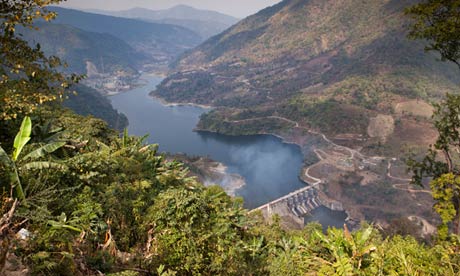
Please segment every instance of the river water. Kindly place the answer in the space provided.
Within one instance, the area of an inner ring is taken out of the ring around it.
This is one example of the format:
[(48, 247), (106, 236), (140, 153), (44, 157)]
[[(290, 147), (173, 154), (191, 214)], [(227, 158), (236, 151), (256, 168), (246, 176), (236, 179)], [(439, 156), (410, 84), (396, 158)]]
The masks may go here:
[[(147, 85), (111, 97), (112, 105), (129, 118), (129, 134), (142, 136), (148, 134), (148, 142), (160, 145), (160, 151), (174, 153), (183, 153), (191, 155), (207, 156), (226, 165), (229, 173), (236, 173), (244, 177), (246, 181), (246, 185), (235, 193), (244, 198), (246, 208), (250, 209), (255, 208), (306, 186), (298, 177), (303, 164), (303, 158), (300, 148), (295, 145), (282, 143), (281, 139), (268, 135), (240, 136), (229, 136), (205, 132), (197, 132), (193, 131), (199, 120), (200, 115), (208, 110), (193, 106), (166, 106), (148, 95), (163, 78), (153, 76), (144, 76)], [(319, 220), (324, 226), (343, 226), (343, 213), (336, 215), (321, 210), (308, 220)]]

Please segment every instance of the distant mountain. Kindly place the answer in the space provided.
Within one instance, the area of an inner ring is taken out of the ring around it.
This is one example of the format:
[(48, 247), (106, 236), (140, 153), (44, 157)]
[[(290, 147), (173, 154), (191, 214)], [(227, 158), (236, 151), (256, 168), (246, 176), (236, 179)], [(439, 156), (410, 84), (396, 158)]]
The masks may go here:
[(97, 71), (104, 73), (112, 73), (118, 71), (124, 71), (130, 74), (135, 74), (145, 60), (147, 56), (134, 50), (132, 47), (122, 40), (109, 34), (96, 33), (86, 31), (67, 25), (48, 23), (37, 23), (38, 30), (20, 29), (19, 31), (23, 36), (23, 38), (33, 44), (39, 44), (46, 55), (51, 55), (58, 56), (70, 66), (65, 71), (80, 74), (87, 74), (88, 61), (94, 65)]
[(90, 12), (128, 18), (142, 19), (150, 22), (165, 23), (181, 26), (189, 29), (199, 34), (204, 40), (223, 31), (239, 21), (237, 18), (213, 11), (195, 9), (195, 8), (183, 5), (179, 5), (169, 9), (156, 11), (142, 8), (134, 8), (129, 10), (119, 11), (89, 10)]
[[(454, 67), (438, 61), (435, 55), (424, 53), (424, 45), (418, 41), (410, 41), (406, 38), (408, 21), (403, 12), (404, 8), (416, 1), (376, 0), (285, 0), (243, 20), (223, 33), (208, 40), (193, 50), (186, 53), (172, 66), (172, 72), (157, 89), (154, 94), (172, 102), (195, 103), (219, 107), (208, 116), (204, 116), (201, 127), (215, 131), (237, 133), (229, 130), (229, 122), (271, 116), (281, 116), (336, 137), (369, 137), (362, 145), (374, 150), (381, 142), (392, 144), (385, 149), (399, 149), (406, 143), (412, 143), (423, 134), (423, 129), (409, 128), (415, 132), (407, 133), (407, 127), (419, 124), (423, 119), (414, 120), (411, 116), (421, 105), (405, 104), (413, 100), (431, 101), (457, 89), (458, 77)], [(382, 129), (374, 124), (381, 121), (379, 115), (387, 116), (389, 127), (383, 138), (371, 130)]]
[(148, 55), (156, 62), (166, 62), (171, 60), (181, 53), (199, 44), (201, 40), (200, 36), (188, 29), (179, 26), (167, 24), (151, 23), (139, 20), (129, 19), (83, 12), (75, 10), (56, 7), (51, 7), (50, 10), (57, 12), (58, 16), (53, 22), (57, 24), (69, 25), (89, 32), (102, 33), (108, 34), (123, 40), (135, 49)]

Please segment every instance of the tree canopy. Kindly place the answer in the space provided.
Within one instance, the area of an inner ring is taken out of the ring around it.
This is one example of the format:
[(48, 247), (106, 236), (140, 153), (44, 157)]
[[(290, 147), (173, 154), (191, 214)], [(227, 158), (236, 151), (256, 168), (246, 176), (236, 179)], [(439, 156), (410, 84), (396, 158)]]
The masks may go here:
[(415, 20), (410, 33), (412, 38), (423, 39), (427, 40), (429, 44), (426, 49), (430, 51), (436, 51), (440, 53), (442, 59), (456, 63), (460, 68), (460, 0), (427, 0), (415, 5), (405, 12)]
[(17, 1), (1, 0), (0, 5), (0, 115), (0, 120), (9, 120), (32, 113), (39, 106), (44, 103), (57, 100), (63, 97), (66, 88), (74, 81), (78, 80), (76, 75), (67, 77), (60, 73), (57, 69), (64, 64), (56, 57), (46, 57), (38, 44), (33, 47), (16, 34), (17, 27), (34, 28), (34, 22), (39, 19), (49, 21), (57, 15), (46, 10), (47, 5), (60, 3), (62, 0), (23, 0)]
[[(435, 111), (433, 117), (435, 127), (439, 134), (436, 142), (430, 150), (428, 155), (420, 163), (410, 159), (409, 164), (414, 173), (413, 183), (421, 185), (424, 177), (429, 177), (433, 178), (430, 184), (436, 203), (434, 207), (435, 211), (439, 213), (443, 222), (438, 230), (441, 237), (447, 237), (450, 224), (453, 233), (459, 235), (460, 231), (460, 154), (460, 95), (448, 95), (443, 102), (435, 105)], [(428, 41), (427, 51), (437, 51), (443, 60), (453, 62), (460, 67), (460, 0), (426, 0), (406, 10), (406, 13), (414, 19), (410, 36), (416, 39), (424, 39)], [(438, 157), (440, 152), (443, 158)]]

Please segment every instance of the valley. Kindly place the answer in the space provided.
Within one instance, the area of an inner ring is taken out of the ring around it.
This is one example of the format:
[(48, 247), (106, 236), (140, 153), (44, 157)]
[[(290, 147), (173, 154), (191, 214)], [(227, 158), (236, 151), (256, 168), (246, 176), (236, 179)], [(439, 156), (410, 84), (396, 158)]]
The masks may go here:
[[(429, 103), (438, 100), (444, 93), (453, 91), (460, 80), (451, 73), (451, 67), (437, 62), (435, 56), (423, 54), (423, 44), (407, 40), (400, 5), (390, 2), (371, 1), (361, 8), (371, 12), (366, 18), (352, 12), (356, 2), (344, 0), (329, 6), (319, 1), (289, 0), (263, 10), (245, 19), (216, 36), (206, 35), (202, 30), (166, 23), (173, 14), (177, 20), (196, 20), (201, 17), (231, 25), (236, 19), (181, 6), (163, 11), (136, 9), (118, 12), (93, 11), (89, 13), (55, 7), (51, 9), (62, 16), (52, 24), (40, 23), (41, 33), (29, 36), (27, 40), (41, 44), (45, 52), (69, 61), (69, 71), (84, 73), (86, 77), (82, 83), (108, 96), (145, 89), (141, 75), (147, 73), (166, 75), (158, 86), (147, 85), (153, 92), (149, 94), (172, 108), (190, 105), (207, 109), (196, 121), (195, 131), (233, 137), (270, 134), (301, 148), (303, 163), (296, 173), (302, 182), (315, 186), (326, 206), (336, 205), (347, 212), (350, 225), (357, 225), (365, 219), (387, 228), (393, 219), (403, 217), (434, 224), (439, 220), (431, 211), (432, 201), (429, 193), (425, 188), (418, 189), (408, 185), (405, 158), (411, 154), (420, 155), (437, 137), (429, 119), (434, 110)], [(206, 183), (205, 174), (221, 184), (232, 174), (230, 166), (222, 175), (222, 163), (176, 155), (196, 170), (196, 176)], [(238, 195), (236, 187), (243, 187), (241, 176), (234, 175), (227, 191)], [(356, 25), (352, 31), (339, 23), (351, 14), (349, 21)], [(110, 123), (119, 127), (126, 125), (126, 119), (109, 113), (118, 118)], [(364, 24), (371, 19), (375, 21), (375, 32), (370, 32)], [(71, 103), (73, 110), (82, 110), (84, 114), (96, 114), (76, 105)], [(302, 21), (302, 13), (311, 14), (314, 10), (315, 16)], [(175, 143), (173, 153), (181, 153), (181, 143)], [(134, 125), (140, 115), (130, 114), (129, 119)], [(152, 132), (144, 127), (144, 132), (134, 131), (138, 135)], [(329, 34), (331, 29), (338, 29), (336, 37)], [(74, 47), (61, 43), (74, 40)], [(160, 144), (168, 148), (168, 141), (160, 140)], [(318, 25), (320, 15), (326, 18)], [(256, 203), (249, 203), (251, 208), (258, 207)], [(205, 155), (206, 151), (197, 151), (199, 155)], [(58, 40), (65, 34), (69, 39)]]
[(358, 4), (355, 0), (319, 1), (289, 0), (265, 9), (243, 20), (223, 33), (204, 42), (172, 64), (169, 74), (151, 95), (172, 103), (190, 103), (212, 106), (213, 110), (201, 116), (196, 129), (229, 135), (272, 134), (282, 138), (285, 142), (300, 145), (305, 161), (302, 176), (307, 183), (316, 183), (321, 180), (320, 190), (327, 199), (341, 203), (351, 219), (356, 221), (369, 220), (385, 227), (400, 217), (412, 218), (416, 224), (423, 220), (436, 225), (439, 219), (432, 211), (433, 202), (426, 188), (416, 188), (408, 185), (405, 161), (411, 155), (422, 156), (426, 148), (436, 140), (437, 134), (430, 121), (433, 109), (429, 103), (438, 101), (447, 93), (455, 93), (460, 80), (455, 73), (455, 66), (438, 62), (435, 55), (425, 53), (423, 43), (408, 40), (405, 26), (407, 21), (402, 12), (407, 4), (393, 1), (370, 1)]
[[(432, 202), (430, 194), (408, 185), (404, 159), (411, 154), (423, 154), (423, 150), (436, 139), (436, 135), (429, 121), (433, 109), (428, 103), (436, 100), (446, 92), (455, 90), (458, 80), (450, 72), (450, 67), (437, 62), (433, 56), (423, 54), (423, 46), (407, 40), (399, 5), (374, 1), (367, 3), (365, 9), (371, 11), (369, 17), (356, 16), (351, 19), (357, 27), (338, 36), (329, 36), (325, 30), (344, 27), (339, 24), (342, 17), (355, 5), (354, 1), (341, 1), (331, 8), (316, 1), (290, 0), (273, 6), (245, 19), (222, 33), (199, 44), (203, 39), (203, 32), (193, 38), (193, 32), (163, 23), (174, 14), (178, 20), (195, 20), (200, 17), (233, 24), (235, 20), (221, 15), (179, 7), (159, 12), (140, 9), (117, 12), (92, 11), (88, 13), (60, 8), (52, 8), (63, 17), (51, 25), (42, 24), (42, 35), (30, 37), (30, 41), (39, 42), (48, 54), (57, 54), (69, 62), (71, 70), (87, 74), (82, 82), (107, 96), (141, 89), (145, 84), (140, 76), (146, 72), (166, 75), (151, 95), (167, 106), (194, 105), (211, 109), (201, 115), (194, 126), (196, 131), (236, 136), (269, 134), (300, 147), (304, 164), (296, 173), (301, 180), (317, 187), (323, 202), (327, 205), (339, 204), (347, 213), (350, 225), (357, 225), (364, 220), (372, 221), (387, 228), (393, 220), (401, 217), (422, 219), (428, 223), (436, 224), (438, 219), (431, 211)], [(226, 177), (212, 169), (221, 166), (211, 160), (199, 159), (188, 163), (197, 170), (198, 177), (205, 175), (222, 184)], [(53, 38), (62, 36), (63, 30), (81, 42), (81, 51), (63, 51), (70, 47)], [(323, 25), (317, 26), (315, 17), (301, 23), (299, 13), (312, 11), (324, 15)], [(362, 25), (372, 17), (379, 26), (372, 34)], [(124, 120), (114, 119), (111, 123), (122, 127)], [(173, 153), (181, 153), (180, 145), (176, 142)], [(241, 183), (240, 179), (236, 175), (231, 182)], [(120, 26), (116, 33), (108, 26)], [(104, 23), (97, 26), (91, 23), (97, 20)], [(149, 132), (147, 128), (144, 133), (136, 131), (139, 136)], [(230, 187), (228, 191), (234, 194), (236, 190)], [(74, 109), (85, 110), (73, 104)], [(388, 40), (389, 32), (395, 36)], [(316, 34), (322, 41), (314, 40)]]
[(105, 275), (110, 276), (255, 275), (460, 275), (460, 59), (460, 0), (311, 0), (215, 1), (187, 0), (126, 1), (82, 0), (7, 0), (0, 3), (0, 275)]

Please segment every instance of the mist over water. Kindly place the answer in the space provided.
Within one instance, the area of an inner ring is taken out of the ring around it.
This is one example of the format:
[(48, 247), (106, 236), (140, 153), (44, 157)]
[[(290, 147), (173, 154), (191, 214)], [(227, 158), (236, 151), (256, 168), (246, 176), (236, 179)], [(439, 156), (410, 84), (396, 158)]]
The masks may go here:
[(130, 134), (142, 136), (149, 134), (149, 143), (156, 143), (160, 145), (160, 151), (175, 153), (184, 153), (191, 155), (207, 156), (226, 165), (229, 173), (236, 173), (245, 178), (246, 184), (242, 189), (236, 191), (236, 196), (242, 196), (245, 200), (245, 208), (255, 208), (305, 186), (298, 177), (302, 167), (303, 157), (299, 147), (295, 145), (284, 144), (279, 138), (266, 135), (244, 136), (228, 136), (205, 132), (197, 132), (193, 131), (199, 120), (199, 116), (208, 110), (191, 106), (165, 106), (147, 95), (162, 79), (155, 77), (145, 77), (148, 83), (145, 87), (141, 87), (128, 92), (111, 97), (113, 106), (127, 116), (130, 122), (129, 129)]
[[(128, 129), (131, 135), (141, 136), (149, 134), (149, 143), (156, 143), (160, 145), (160, 151), (174, 153), (185, 153), (189, 155), (209, 156), (213, 160), (223, 163), (227, 168), (227, 172), (241, 175), (247, 184), (234, 193), (244, 198), (246, 208), (253, 209), (306, 186), (298, 177), (303, 164), (303, 156), (299, 146), (283, 143), (278, 137), (267, 135), (241, 136), (229, 136), (206, 132), (197, 132), (193, 131), (199, 120), (200, 115), (208, 110), (191, 106), (165, 106), (148, 95), (162, 79), (157, 77), (145, 76), (148, 85), (111, 97), (113, 106), (128, 117), (130, 124)], [(309, 217), (305, 221), (319, 221), (325, 228), (329, 226), (342, 226), (347, 215), (343, 212), (332, 211), (326, 208), (320, 208)], [(228, 185), (229, 178), (225, 177), (219, 185), (223, 186)]]
[(243, 189), (239, 191), (239, 195), (245, 198), (258, 201), (256, 205), (261, 205), (269, 201), (273, 200), (290, 192), (301, 188), (305, 186), (297, 177), (301, 169), (302, 163), (302, 156), (300, 153), (300, 149), (295, 146), (280, 144), (281, 142), (278, 138), (267, 136), (256, 136), (256, 141), (243, 147), (230, 147), (230, 154), (231, 162), (237, 164), (239, 173), (245, 176), (248, 183), (258, 183), (255, 185), (248, 185)]

